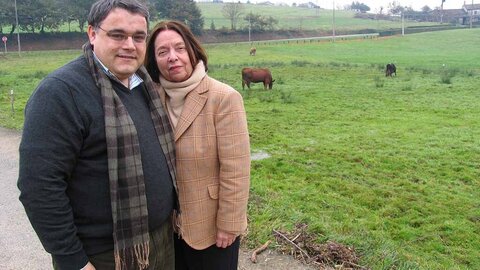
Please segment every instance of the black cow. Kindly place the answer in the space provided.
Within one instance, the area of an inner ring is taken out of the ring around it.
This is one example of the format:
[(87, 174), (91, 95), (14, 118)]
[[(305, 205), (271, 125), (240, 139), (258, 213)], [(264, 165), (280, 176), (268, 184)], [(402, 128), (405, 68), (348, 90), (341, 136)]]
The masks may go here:
[(396, 66), (392, 63), (390, 63), (386, 65), (385, 76), (387, 77), (389, 76), (392, 77), (394, 73), (396, 77)]

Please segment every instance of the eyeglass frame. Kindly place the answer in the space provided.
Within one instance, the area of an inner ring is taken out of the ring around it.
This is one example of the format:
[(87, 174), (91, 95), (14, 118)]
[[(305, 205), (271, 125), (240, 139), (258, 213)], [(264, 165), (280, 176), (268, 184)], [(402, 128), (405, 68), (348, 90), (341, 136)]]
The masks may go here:
[[(125, 42), (130, 37), (131, 37), (133, 42), (139, 44), (146, 43), (146, 39), (147, 40), (149, 35), (145, 33), (138, 33), (128, 34), (120, 30), (110, 30), (108, 31), (97, 25), (96, 29), (99, 29), (105, 32), (107, 36), (108, 37), (114, 41), (119, 42)], [(137, 39), (138, 35), (142, 35), (141, 40)], [(135, 37), (137, 34), (137, 38)]]

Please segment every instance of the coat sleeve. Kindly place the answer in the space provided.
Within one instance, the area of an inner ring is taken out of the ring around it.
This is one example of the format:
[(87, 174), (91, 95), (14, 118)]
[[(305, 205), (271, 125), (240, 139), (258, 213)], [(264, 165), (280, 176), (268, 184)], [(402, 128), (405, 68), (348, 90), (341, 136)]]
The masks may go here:
[(220, 167), (219, 180), (219, 206), (217, 214), (217, 227), (224, 231), (235, 234), (241, 234), (246, 229), (247, 223), (247, 206), (249, 193), (250, 177), (250, 147), (246, 116), (241, 95), (236, 90), (228, 91), (224, 98), (221, 102), (216, 117), (217, 144)]
[(30, 98), (25, 109), (25, 119), (23, 132), (19, 150), (19, 176), (17, 185), (20, 190), (20, 200), (23, 204), (28, 217), (42, 244), (47, 252), (51, 253), (59, 269), (79, 269), (85, 266), (88, 260), (81, 243), (76, 234), (76, 228), (72, 211), (66, 192), (70, 175), (74, 168), (76, 160), (82, 144), (82, 122), (73, 98), (67, 86), (59, 80), (46, 78), (39, 86)]

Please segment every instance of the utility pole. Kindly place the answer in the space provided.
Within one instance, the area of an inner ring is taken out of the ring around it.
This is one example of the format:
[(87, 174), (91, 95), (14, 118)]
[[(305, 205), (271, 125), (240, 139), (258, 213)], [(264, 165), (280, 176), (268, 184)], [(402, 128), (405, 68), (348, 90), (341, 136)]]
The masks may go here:
[(17, 5), (17, 1), (15, 0), (14, 4), (15, 6), (15, 12), (16, 22), (17, 38), (18, 49), (19, 57), (21, 52), (20, 40), (19, 29), (18, 18)]
[(335, 34), (336, 36), (335, 29), (335, 1), (333, 0), (333, 8), (332, 15), (333, 13), (332, 28), (333, 42), (335, 42)]
[(405, 30), (404, 15), (404, 11), (401, 11), (402, 28), (402, 36), (406, 35), (405, 34)]
[(251, 43), (251, 20), (252, 12), (250, 12), (249, 19), (248, 34), (249, 43)]
[(441, 19), (440, 23), (443, 24), (443, 14), (444, 16), (443, 11), (443, 4), (445, 0), (442, 0), (441, 6), (441, 10), (440, 19)]
[(473, 0), (472, 1), (472, 6), (470, 12), (470, 30), (472, 28), (473, 14), (473, 4), (474, 6)]

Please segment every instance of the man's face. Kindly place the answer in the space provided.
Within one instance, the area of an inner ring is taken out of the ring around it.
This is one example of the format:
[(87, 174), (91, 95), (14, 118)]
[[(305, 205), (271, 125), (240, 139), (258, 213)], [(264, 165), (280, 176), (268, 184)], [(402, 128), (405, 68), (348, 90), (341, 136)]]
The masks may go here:
[[(141, 39), (147, 35), (147, 20), (140, 14), (135, 14), (121, 8), (117, 8), (112, 10), (99, 26), (96, 30), (90, 24), (88, 27), (88, 34), (90, 42), (94, 47), (94, 52), (101, 62), (122, 82), (128, 81), (128, 78), (134, 74), (143, 63), (146, 49), (146, 41)], [(127, 37), (125, 41), (124, 37)]]

